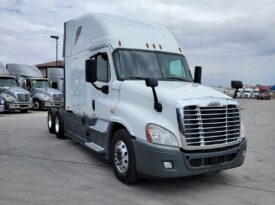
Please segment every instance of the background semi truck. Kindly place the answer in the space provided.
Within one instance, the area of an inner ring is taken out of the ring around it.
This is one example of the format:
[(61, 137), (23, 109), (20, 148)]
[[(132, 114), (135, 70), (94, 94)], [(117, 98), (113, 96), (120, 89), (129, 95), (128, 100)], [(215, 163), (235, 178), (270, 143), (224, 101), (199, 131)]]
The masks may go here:
[[(15, 77), (10, 75), (5, 67), (1, 62), (0, 64), (0, 94), (2, 97), (4, 101), (4, 109), (7, 110), (19, 110), (22, 112), (28, 112), (31, 108), (32, 110), (32, 99), (29, 92), (26, 90), (20, 87), (18, 87)], [(2, 106), (2, 102), (1, 104), (0, 106)]]
[(57, 107), (61, 107), (63, 104), (63, 95), (59, 90), (51, 88), (51, 86), (48, 80), (49, 79), (43, 78), (43, 77), (41, 73), (37, 67), (29, 65), (17, 64), (7, 64), (7, 69), (11, 75), (15, 76), (18, 82), (20, 87), (24, 88), (30, 91), (33, 101), (33, 109), (35, 110), (39, 110), (45, 108)]
[(46, 71), (47, 75), (47, 79), (48, 79), (52, 87), (53, 88), (57, 89), (61, 92), (64, 93), (64, 69), (62, 68), (48, 68)]
[[(65, 87), (65, 100), (64, 109), (51, 109), (48, 113), (48, 128), (51, 133), (55, 133), (58, 138), (69, 137), (112, 163), (114, 172), (118, 179), (125, 183), (133, 183), (141, 177), (173, 178), (215, 172), (240, 166), (244, 161), (246, 150), (246, 141), (244, 127), (241, 122), (238, 103), (232, 98), (209, 87), (201, 85), (201, 67), (196, 67), (193, 79), (186, 60), (179, 45), (171, 34), (163, 27), (153, 24), (124, 19), (119, 17), (100, 14), (90, 14), (65, 22), (64, 35)], [(242, 83), (238, 81), (232, 81), (232, 87), (236, 89), (235, 96)]]
[(257, 97), (257, 99), (264, 100), (271, 100), (270, 90), (269, 86), (260, 86), (259, 89), (259, 93)]

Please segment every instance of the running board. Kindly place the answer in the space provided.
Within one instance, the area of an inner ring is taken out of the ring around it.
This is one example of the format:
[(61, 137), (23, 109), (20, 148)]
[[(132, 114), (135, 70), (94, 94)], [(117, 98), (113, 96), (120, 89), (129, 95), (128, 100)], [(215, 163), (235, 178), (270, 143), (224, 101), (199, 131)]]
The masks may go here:
[(87, 146), (98, 153), (103, 154), (105, 154), (105, 149), (102, 147), (92, 142), (88, 142), (90, 143), (85, 143), (86, 147)]

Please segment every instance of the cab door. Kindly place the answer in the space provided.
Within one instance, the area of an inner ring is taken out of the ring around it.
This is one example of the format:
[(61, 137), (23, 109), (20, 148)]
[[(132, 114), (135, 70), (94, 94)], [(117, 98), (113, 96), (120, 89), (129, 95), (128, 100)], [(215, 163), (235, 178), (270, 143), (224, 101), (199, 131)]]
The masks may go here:
[[(103, 48), (98, 50), (92, 54), (91, 59), (95, 59), (96, 57), (97, 76), (97, 80), (92, 87), (93, 92), (92, 107), (94, 112), (94, 116), (99, 120), (102, 120), (103, 124), (107, 124), (110, 119), (114, 111), (115, 106), (115, 102), (114, 91), (112, 88), (112, 84), (114, 80), (114, 74), (115, 76), (112, 58), (110, 50), (107, 46)], [(108, 87), (108, 93), (105, 93), (100, 90), (103, 86)]]

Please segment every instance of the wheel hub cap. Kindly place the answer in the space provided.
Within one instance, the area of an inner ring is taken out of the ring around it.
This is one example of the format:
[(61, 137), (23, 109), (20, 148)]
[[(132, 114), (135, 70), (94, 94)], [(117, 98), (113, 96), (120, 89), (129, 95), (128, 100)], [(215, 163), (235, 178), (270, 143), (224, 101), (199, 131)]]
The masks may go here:
[(114, 155), (114, 157), (115, 165), (118, 171), (123, 174), (127, 171), (129, 163), (128, 156), (128, 151), (126, 145), (123, 141), (118, 141), (115, 146)]

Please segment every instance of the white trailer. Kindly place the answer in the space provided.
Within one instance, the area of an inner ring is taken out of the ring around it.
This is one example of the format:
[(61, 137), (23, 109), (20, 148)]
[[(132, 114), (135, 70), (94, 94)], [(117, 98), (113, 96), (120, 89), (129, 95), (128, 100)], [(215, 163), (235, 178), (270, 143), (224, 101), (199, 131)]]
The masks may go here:
[[(158, 25), (130, 20), (119, 17), (100, 14), (89, 14), (65, 23), (64, 37), (65, 83), (65, 100), (64, 109), (51, 109), (48, 114), (48, 128), (51, 133), (55, 133), (58, 138), (68, 137), (81, 144), (112, 163), (114, 171), (118, 179), (125, 183), (133, 183), (141, 177), (173, 178), (215, 172), (239, 166), (244, 162), (246, 147), (246, 140), (243, 126), (240, 119), (238, 102), (230, 97), (213, 89), (200, 84), (201, 67), (196, 67), (193, 80), (186, 60), (179, 45), (171, 34), (164, 28)], [(231, 84), (236, 88), (242, 87), (242, 83), (235, 81)]]

